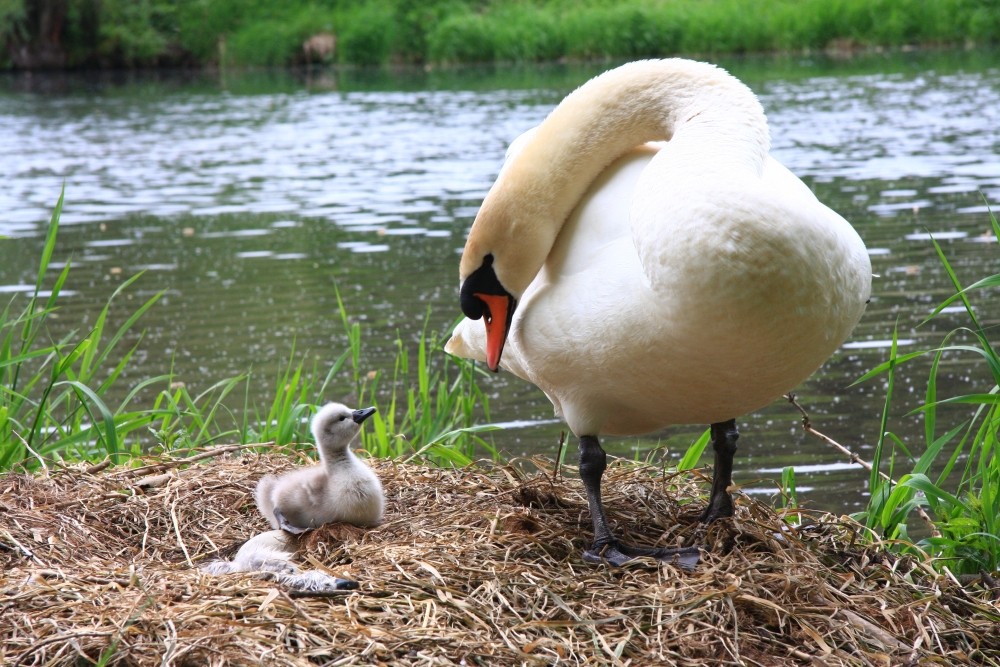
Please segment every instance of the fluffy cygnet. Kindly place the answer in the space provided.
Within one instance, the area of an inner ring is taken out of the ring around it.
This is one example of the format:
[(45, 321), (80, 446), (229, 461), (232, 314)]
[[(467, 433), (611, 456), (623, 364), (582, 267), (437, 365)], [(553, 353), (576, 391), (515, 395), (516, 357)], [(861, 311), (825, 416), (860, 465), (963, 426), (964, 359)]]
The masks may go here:
[(354, 589), (358, 587), (357, 582), (331, 576), (315, 570), (300, 571), (291, 561), (294, 550), (293, 546), (295, 538), (280, 530), (274, 530), (257, 535), (244, 543), (231, 561), (217, 560), (202, 567), (203, 571), (214, 575), (238, 572), (257, 572), (263, 578), (275, 581), (296, 590), (319, 592)]
[(280, 530), (273, 530), (255, 536), (243, 544), (231, 561), (217, 560), (205, 565), (202, 569), (211, 574), (223, 574), (233, 572), (262, 571), (277, 572), (291, 574), (296, 572), (296, 568), (290, 561), (293, 552), (287, 542), (285, 533)]
[(352, 410), (339, 403), (331, 403), (324, 406), (313, 418), (311, 426), (320, 457), (319, 465), (298, 469), (279, 476), (267, 475), (256, 486), (255, 497), (258, 508), (273, 528), (298, 534), (330, 522), (345, 522), (360, 526), (375, 526), (381, 521), (384, 508), (384, 497), (381, 485), (375, 473), (351, 451), (350, 446), (357, 436), (364, 421), (376, 411), (374, 407)]

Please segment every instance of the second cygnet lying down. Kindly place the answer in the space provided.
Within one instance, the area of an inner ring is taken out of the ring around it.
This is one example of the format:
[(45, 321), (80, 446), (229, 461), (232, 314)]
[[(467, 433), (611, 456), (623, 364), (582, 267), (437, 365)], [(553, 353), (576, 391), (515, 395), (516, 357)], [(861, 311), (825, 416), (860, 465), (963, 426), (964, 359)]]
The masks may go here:
[(331, 576), (315, 570), (300, 571), (291, 561), (295, 538), (280, 530), (273, 530), (258, 535), (244, 543), (231, 561), (217, 560), (202, 567), (204, 571), (210, 574), (223, 574), (237, 572), (257, 572), (263, 578), (275, 581), (295, 590), (318, 592), (355, 589), (359, 586), (356, 582)]
[(280, 476), (268, 475), (261, 479), (256, 487), (255, 498), (258, 508), (274, 529), (280, 529), (297, 535), (330, 522), (345, 522), (360, 526), (375, 526), (381, 521), (384, 509), (384, 497), (381, 485), (376, 474), (351, 451), (350, 445), (358, 435), (362, 423), (376, 411), (373, 407), (353, 411), (340, 403), (328, 403), (316, 414), (311, 424), (320, 459), (319, 465), (294, 470)]

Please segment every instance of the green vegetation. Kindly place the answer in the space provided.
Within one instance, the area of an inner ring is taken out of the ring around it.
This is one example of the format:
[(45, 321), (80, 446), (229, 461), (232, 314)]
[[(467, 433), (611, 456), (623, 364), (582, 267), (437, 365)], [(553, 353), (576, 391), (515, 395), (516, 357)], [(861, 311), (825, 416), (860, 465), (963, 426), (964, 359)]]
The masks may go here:
[(382, 457), (419, 457), (462, 466), (478, 455), (495, 453), (490, 445), (476, 434), (492, 427), (476, 425), (489, 416), (487, 398), (477, 386), (474, 364), (445, 355), (429, 336), (426, 325), (416, 345), (417, 364), (411, 364), (409, 344), (397, 336), (393, 376), (385, 381), (381, 372), (362, 372), (361, 325), (351, 322), (342, 301), (339, 308), (349, 347), (327, 368), (290, 362), (274, 380), (274, 397), (269, 406), (251, 405), (248, 396), (252, 372), (222, 380), (194, 395), (169, 373), (137, 382), (117, 407), (108, 405), (107, 396), (121, 393), (124, 372), (143, 339), (135, 330), (140, 317), (159, 300), (161, 292), (146, 300), (114, 330), (108, 325), (114, 303), (142, 274), (127, 279), (113, 294), (89, 331), (51, 340), (45, 323), (56, 311), (71, 268), (68, 261), (47, 292), (44, 287), (54, 252), (63, 200), (61, 196), (51, 218), (34, 289), (23, 308), (16, 307), (25, 297), (15, 295), (0, 312), (0, 472), (17, 467), (36, 469), (60, 459), (125, 463), (144, 450), (179, 452), (218, 442), (249, 444), (272, 442), (279, 446), (310, 441), (309, 418), (316, 404), (331, 389), (357, 396), (359, 405), (374, 405), (379, 409), (364, 431), (363, 444), (371, 455)]
[(20, 314), (14, 311), (15, 296), (0, 313), (0, 471), (28, 459), (42, 465), (54, 455), (88, 458), (108, 456), (117, 461), (134, 451), (127, 443), (129, 435), (151, 423), (154, 414), (130, 411), (126, 408), (136, 393), (162, 378), (155, 378), (136, 386), (118, 410), (111, 411), (100, 397), (118, 380), (137, 347), (115, 353), (121, 358), (106, 373), (105, 379), (99, 380), (112, 353), (122, 345), (125, 335), (141, 314), (158, 300), (159, 294), (146, 301), (107, 341), (105, 328), (111, 302), (136, 279), (127, 280), (113, 295), (99, 315), (93, 328), (79, 339), (47, 340), (45, 322), (56, 310), (60, 292), (69, 274), (69, 263), (61, 270), (47, 297), (41, 288), (54, 251), (59, 218), (63, 201), (61, 196), (51, 219), (33, 294)]
[[(938, 348), (898, 356), (894, 337), (889, 360), (866, 374), (859, 381), (886, 374), (888, 383), (880, 438), (877, 444), (870, 481), (871, 497), (867, 509), (856, 517), (878, 535), (892, 541), (900, 552), (931, 556), (939, 568), (946, 567), (955, 574), (996, 572), (1000, 566), (1000, 418), (1000, 356), (990, 343), (970, 301), (970, 295), (981, 289), (1000, 287), (1000, 274), (992, 275), (963, 289), (939, 244), (933, 245), (957, 292), (934, 310), (928, 321), (957, 300), (967, 311), (971, 326), (948, 333)], [(924, 452), (916, 459), (902, 440), (889, 431), (889, 413), (897, 374), (906, 362), (931, 354), (932, 363), (926, 386), (925, 403), (918, 411), (924, 419)], [(993, 385), (987, 391), (945, 398), (938, 398), (937, 371), (944, 355), (972, 355), (985, 366)], [(975, 406), (971, 417), (962, 423), (942, 427), (939, 423), (939, 407), (956, 404)], [(923, 507), (930, 534), (912, 544), (908, 531), (908, 521)], [(900, 452), (912, 468), (894, 484), (877, 474), (883, 463), (888, 459), (890, 479), (897, 465), (896, 452)], [(1000, 223), (991, 215), (994, 232), (1000, 240)]]
[[(0, 39), (13, 67), (140, 66), (169, 64), (282, 65), (321, 61), (357, 64), (529, 61), (660, 56), (683, 53), (711, 54), (926, 45), (956, 45), (994, 43), (1000, 38), (1000, 6), (993, 0), (579, 0), (291, 0), (283, 3), (249, 0), (1, 0), (0, 5)], [(336, 36), (336, 49), (304, 50), (306, 39), (323, 34)]]

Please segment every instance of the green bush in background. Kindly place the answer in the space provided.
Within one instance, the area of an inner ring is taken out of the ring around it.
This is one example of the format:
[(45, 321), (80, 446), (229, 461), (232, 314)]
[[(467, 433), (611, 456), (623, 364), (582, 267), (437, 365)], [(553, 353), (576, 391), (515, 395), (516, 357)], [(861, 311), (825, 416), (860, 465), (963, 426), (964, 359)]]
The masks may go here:
[(0, 0), (0, 38), (7, 67), (154, 66), (158, 65), (285, 66), (309, 61), (302, 42), (324, 32), (336, 36), (336, 62), (347, 64), (505, 62), (707, 54), (813, 50), (817, 49), (984, 44), (1000, 42), (1000, 4), (994, 0), (678, 0), (361, 0), (288, 0), (280, 4), (263, 0)]

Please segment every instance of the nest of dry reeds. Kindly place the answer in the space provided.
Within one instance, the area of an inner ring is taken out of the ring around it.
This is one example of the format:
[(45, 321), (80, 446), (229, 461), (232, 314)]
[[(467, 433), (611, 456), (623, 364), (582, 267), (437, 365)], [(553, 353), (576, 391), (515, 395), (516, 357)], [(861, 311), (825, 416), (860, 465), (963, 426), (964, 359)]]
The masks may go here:
[(9, 474), (0, 478), (0, 663), (7, 665), (290, 665), (333, 664), (448, 665), (591, 664), (766, 665), (1000, 664), (1000, 607), (990, 586), (966, 586), (935, 574), (927, 564), (899, 559), (859, 541), (856, 524), (832, 517), (817, 517), (808, 527), (792, 528), (767, 506), (747, 497), (738, 498), (736, 518), (699, 528), (694, 520), (706, 494), (705, 479), (619, 461), (605, 474), (605, 502), (621, 536), (641, 544), (705, 543), (702, 561), (693, 572), (653, 562), (617, 568), (584, 564), (580, 556), (592, 533), (582, 484), (536, 461), (536, 473), (500, 464), (457, 470), (375, 461), (387, 495), (386, 522), (372, 530), (328, 525), (301, 541), (297, 563), (360, 582), (358, 590), (307, 596), (249, 574), (209, 576), (196, 567), (210, 559), (231, 554), (245, 539), (269, 528), (253, 506), (252, 489), (261, 475), (302, 463), (285, 454), (226, 454), (199, 461), (151, 460), (142, 468), (76, 466), (38, 475)]

